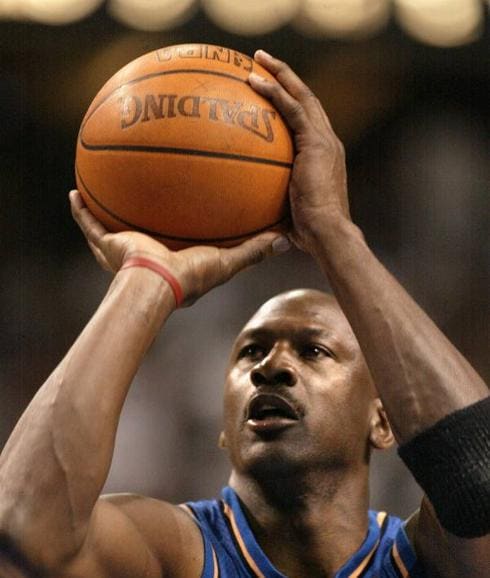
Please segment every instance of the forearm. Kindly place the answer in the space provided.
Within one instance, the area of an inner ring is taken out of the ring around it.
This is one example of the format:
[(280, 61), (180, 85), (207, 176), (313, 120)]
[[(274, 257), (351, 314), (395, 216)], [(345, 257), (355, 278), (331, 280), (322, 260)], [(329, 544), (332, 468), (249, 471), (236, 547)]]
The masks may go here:
[(333, 290), (356, 335), (399, 442), (403, 442), (448, 414), (488, 395), (487, 387), (471, 366), (371, 252), (358, 228), (345, 218), (327, 221), (317, 241), (316, 258), (329, 280)]
[(174, 308), (174, 298), (166, 283), (151, 271), (139, 268), (122, 271), (116, 277), (107, 296), (92, 319), (63, 360), (36, 395), (17, 425), (0, 458), (0, 531), (8, 534), (20, 549), (34, 558), (46, 556), (48, 543), (53, 557), (73, 554), (83, 541), (92, 510), (106, 479), (112, 457), (116, 431), (121, 409), (133, 378), (146, 351), (164, 320)]

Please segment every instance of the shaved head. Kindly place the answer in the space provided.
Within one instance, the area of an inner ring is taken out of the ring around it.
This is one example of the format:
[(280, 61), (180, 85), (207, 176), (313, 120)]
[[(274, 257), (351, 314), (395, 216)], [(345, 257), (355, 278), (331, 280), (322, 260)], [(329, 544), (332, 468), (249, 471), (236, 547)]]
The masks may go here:
[(309, 303), (334, 307), (341, 311), (340, 307), (336, 299), (332, 294), (315, 289), (305, 288), (300, 288), (287, 291), (279, 294), (266, 301), (259, 309), (257, 313), (261, 312), (272, 311), (279, 306), (279, 307), (283, 307), (284, 305), (296, 303)]

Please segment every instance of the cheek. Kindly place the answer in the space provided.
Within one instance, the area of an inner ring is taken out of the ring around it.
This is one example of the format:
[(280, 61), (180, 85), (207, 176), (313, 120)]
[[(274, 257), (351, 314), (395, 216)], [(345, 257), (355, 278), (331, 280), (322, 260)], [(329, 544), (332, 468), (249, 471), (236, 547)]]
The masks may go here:
[(339, 368), (335, 375), (330, 375), (328, 381), (323, 383), (321, 387), (315, 389), (315, 393), (310, 396), (309, 404), (318, 418), (322, 419), (343, 430), (352, 429), (364, 429), (368, 420), (369, 390), (360, 383), (357, 373), (344, 368)]
[(247, 384), (249, 380), (245, 374), (236, 370), (232, 370), (229, 374), (225, 383), (223, 407), (225, 428), (233, 427), (242, 418), (246, 402), (246, 398), (249, 388)]

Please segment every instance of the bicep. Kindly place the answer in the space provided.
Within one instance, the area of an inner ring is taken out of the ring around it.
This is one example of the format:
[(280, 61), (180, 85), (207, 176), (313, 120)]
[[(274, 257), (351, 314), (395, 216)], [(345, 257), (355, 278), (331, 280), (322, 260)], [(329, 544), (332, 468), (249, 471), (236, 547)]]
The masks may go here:
[(127, 494), (110, 496), (100, 499), (95, 507), (85, 542), (77, 557), (66, 566), (59, 578), (162, 578), (169, 576), (175, 577), (198, 578), (201, 572), (203, 561), (202, 539), (198, 528), (188, 515), (178, 507), (156, 500)]
[(490, 535), (479, 538), (468, 539), (458, 537), (445, 530), (440, 524), (433, 508), (428, 499), (424, 497), (419, 512), (412, 524), (411, 538), (418, 557), (426, 570), (428, 578), (442, 577), (447, 578), (487, 578), (490, 566)]
[(133, 578), (137, 577), (146, 578), (161, 578), (162, 570), (155, 555), (141, 532), (130, 517), (118, 506), (102, 498), (97, 503), (93, 511), (86, 538), (78, 554), (69, 561), (65, 565), (53, 578)]

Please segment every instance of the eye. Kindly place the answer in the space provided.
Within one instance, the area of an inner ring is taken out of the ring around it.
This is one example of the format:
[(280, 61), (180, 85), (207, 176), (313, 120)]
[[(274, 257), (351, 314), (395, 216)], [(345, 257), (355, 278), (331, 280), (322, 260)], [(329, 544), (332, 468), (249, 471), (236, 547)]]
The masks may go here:
[(319, 359), (325, 357), (333, 357), (332, 353), (327, 347), (316, 344), (308, 344), (302, 348), (300, 354), (302, 358), (309, 359)]
[(238, 355), (238, 359), (246, 358), (251, 360), (256, 361), (263, 359), (266, 355), (266, 351), (264, 347), (255, 343), (251, 343), (246, 345), (239, 351)]

